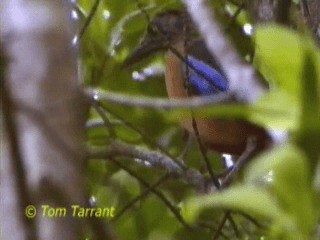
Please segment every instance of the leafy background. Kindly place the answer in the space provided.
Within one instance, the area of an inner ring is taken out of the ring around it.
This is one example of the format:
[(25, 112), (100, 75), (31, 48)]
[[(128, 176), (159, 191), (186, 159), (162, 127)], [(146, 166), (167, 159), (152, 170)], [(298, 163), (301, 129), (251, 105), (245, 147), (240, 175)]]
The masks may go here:
[[(235, 223), (243, 239), (258, 239), (264, 237), (271, 239), (318, 239), (320, 177), (319, 172), (320, 120), (320, 52), (309, 33), (297, 25), (296, 30), (273, 24), (258, 25), (254, 27), (255, 35), (244, 35), (243, 25), (252, 22), (249, 12), (243, 9), (237, 17), (233, 18), (241, 1), (210, 1), (211, 6), (217, 14), (219, 21), (222, 25), (242, 56), (252, 63), (270, 85), (270, 92), (252, 106), (231, 109), (223, 106), (201, 108), (195, 112), (199, 114), (222, 117), (234, 117), (240, 115), (248, 120), (269, 128), (290, 131), (289, 140), (256, 158), (243, 170), (240, 178), (230, 188), (218, 193), (199, 196), (194, 189), (180, 179), (170, 178), (158, 188), (174, 206), (179, 209), (184, 219), (193, 226), (197, 226), (196, 230), (190, 231), (183, 226), (157, 196), (150, 193), (143, 197), (120, 216), (113, 219), (111, 225), (119, 239), (211, 239), (225, 215), (223, 209), (232, 209)], [(129, 69), (124, 69), (120, 64), (139, 42), (148, 22), (139, 4), (143, 5), (150, 17), (161, 11), (174, 8), (182, 9), (180, 1), (169, 1), (151, 0), (138, 2), (133, 0), (113, 1), (103, 0), (99, 1), (81, 0), (75, 13), (82, 27), (78, 40), (81, 51), (81, 70), (85, 87), (92, 87), (109, 92), (125, 94), (129, 97), (167, 97), (163, 77), (163, 59), (161, 54), (149, 58)], [(117, 139), (135, 146), (156, 150), (143, 135), (162, 146), (174, 156), (179, 156), (184, 146), (186, 138), (184, 130), (179, 127), (178, 122), (181, 112), (144, 109), (136, 107), (128, 107), (102, 102)], [(147, 189), (136, 178), (106, 159), (91, 159), (87, 171), (88, 190), (98, 206), (114, 206), (117, 213), (133, 199)], [(100, 115), (92, 108), (88, 122), (88, 147), (106, 147), (115, 136), (102, 124)], [(157, 169), (139, 164), (133, 159), (120, 159), (122, 163), (150, 184), (154, 183), (166, 173)], [(198, 149), (195, 145), (187, 156), (187, 165), (202, 171), (204, 166)], [(217, 172), (224, 171), (220, 158), (216, 153), (210, 153), (211, 162)], [(221, 238), (234, 239), (235, 234), (231, 225), (227, 223), (222, 229)], [(142, 73), (147, 69), (152, 70), (150, 76)]]

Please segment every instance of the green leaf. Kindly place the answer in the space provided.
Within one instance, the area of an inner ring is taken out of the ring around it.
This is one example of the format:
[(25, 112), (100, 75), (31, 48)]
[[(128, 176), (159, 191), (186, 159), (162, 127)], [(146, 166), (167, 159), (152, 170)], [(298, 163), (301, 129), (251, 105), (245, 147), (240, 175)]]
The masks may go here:
[(297, 134), (297, 140), (299, 144), (304, 150), (310, 160), (315, 166), (315, 162), (318, 161), (320, 153), (319, 147), (320, 143), (320, 60), (319, 53), (316, 48), (308, 38), (306, 38), (304, 47), (305, 51), (304, 58), (304, 65), (302, 79), (303, 79), (301, 89), (301, 112), (299, 126), (300, 128)]
[[(310, 126), (310, 124), (315, 124), (319, 125), (320, 119), (320, 89), (319, 85), (320, 81), (320, 64), (319, 57), (317, 53), (317, 49), (311, 44), (309, 39), (306, 37), (306, 43), (304, 49), (305, 49), (304, 56), (304, 62), (302, 79), (301, 96), (303, 100), (302, 105), (302, 120), (307, 121), (300, 124), (309, 124), (306, 126)], [(317, 119), (317, 122), (313, 121)]]
[(246, 182), (250, 184), (254, 183), (256, 185), (262, 183), (263, 188), (269, 186), (277, 199), (282, 211), (291, 216), (295, 223), (295, 227), (303, 234), (307, 234), (311, 232), (316, 220), (315, 211), (315, 207), (313, 201), (313, 192), (311, 182), (310, 169), (305, 155), (295, 146), (291, 144), (287, 144), (278, 148), (275, 150), (264, 155), (259, 158), (251, 165), (246, 174)]
[(193, 222), (200, 213), (206, 209), (212, 207), (230, 209), (242, 211), (247, 213), (256, 215), (261, 216), (268, 219), (272, 219), (279, 218), (281, 214), (281, 210), (274, 199), (267, 190), (261, 189), (251, 185), (234, 187), (229, 189), (209, 195), (192, 198), (186, 201), (183, 210), (183, 214), (186, 219)]
[(269, 127), (275, 129), (283, 130), (284, 129), (298, 129), (299, 120), (299, 108), (297, 100), (290, 95), (284, 91), (278, 90), (271, 91), (262, 97), (251, 109), (250, 114), (251, 112), (250, 118), (255, 122)]
[(274, 25), (269, 25), (267, 26), (262, 26), (257, 28), (256, 33), (256, 57), (255, 62), (261, 72), (270, 82), (275, 84), (280, 88), (286, 91), (295, 98), (298, 98), (300, 86), (303, 62), (303, 46), (304, 42), (300, 38), (299, 34), (286, 28)]

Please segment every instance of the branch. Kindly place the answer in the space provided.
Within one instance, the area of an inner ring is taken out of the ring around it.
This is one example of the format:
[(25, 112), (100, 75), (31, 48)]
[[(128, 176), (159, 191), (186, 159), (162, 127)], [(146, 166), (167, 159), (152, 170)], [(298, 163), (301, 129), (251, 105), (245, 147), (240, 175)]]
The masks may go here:
[[(205, 192), (213, 186), (206, 186), (208, 185), (205, 178), (197, 170), (188, 168), (184, 169), (177, 164), (169, 157), (161, 153), (154, 151), (147, 150), (140, 147), (136, 147), (119, 141), (113, 141), (107, 148), (101, 149), (88, 149), (88, 155), (90, 159), (107, 159), (118, 156), (127, 157), (134, 159), (138, 159), (142, 160), (146, 162), (153, 167), (163, 169), (172, 175), (184, 179), (188, 183), (195, 187), (196, 190), (200, 192)], [(141, 163), (145, 166), (147, 164)], [(137, 161), (134, 162), (137, 163)]]
[(161, 110), (187, 109), (195, 109), (199, 107), (202, 107), (216, 105), (230, 101), (234, 97), (229, 93), (220, 93), (216, 95), (199, 97), (193, 97), (186, 99), (168, 99), (149, 97), (137, 97), (120, 94), (107, 91), (103, 91), (96, 89), (89, 88), (85, 89), (85, 93), (89, 98), (102, 101), (106, 101), (108, 102), (126, 106), (130, 106), (147, 108), (151, 108)]
[(202, 0), (182, 0), (195, 23), (199, 31), (202, 35), (211, 53), (219, 63), (229, 82), (231, 92), (240, 100), (249, 103), (254, 102), (263, 95), (266, 90), (266, 88), (252, 66), (244, 61), (237, 53), (236, 49), (230, 43), (223, 33), (223, 31), (218, 23), (215, 19), (214, 14), (210, 9), (211, 9), (207, 2)]

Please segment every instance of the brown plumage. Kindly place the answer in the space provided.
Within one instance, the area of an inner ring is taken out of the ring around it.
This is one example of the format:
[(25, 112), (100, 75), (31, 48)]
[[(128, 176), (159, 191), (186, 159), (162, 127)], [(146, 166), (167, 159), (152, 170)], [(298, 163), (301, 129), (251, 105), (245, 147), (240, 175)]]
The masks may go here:
[[(168, 45), (173, 48), (181, 54), (181, 56), (185, 56), (183, 32), (183, 20), (179, 11), (171, 11), (158, 14), (153, 20), (150, 27), (148, 27), (149, 31), (144, 38), (142, 42), (125, 61), (125, 65), (130, 65), (159, 50), (166, 51), (166, 61), (165, 80), (167, 91), (169, 98), (187, 98), (188, 94), (185, 88), (185, 83), (184, 62), (169, 49)], [(216, 151), (237, 155), (240, 155), (245, 149), (249, 138), (254, 137), (257, 143), (256, 152), (263, 150), (272, 142), (266, 130), (251, 123), (241, 120), (197, 118), (196, 121), (200, 137), (206, 146)], [(200, 40), (191, 40), (187, 53), (204, 62), (216, 69), (220, 68), (208, 52), (204, 43)], [(194, 132), (191, 118), (181, 119), (181, 123), (190, 133)]]

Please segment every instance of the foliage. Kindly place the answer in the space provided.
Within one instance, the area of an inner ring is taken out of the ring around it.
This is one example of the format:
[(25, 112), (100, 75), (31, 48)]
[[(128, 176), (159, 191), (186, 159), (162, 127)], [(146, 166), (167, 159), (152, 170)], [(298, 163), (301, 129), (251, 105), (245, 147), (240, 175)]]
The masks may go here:
[[(212, 6), (217, 11), (221, 24), (231, 30), (228, 33), (235, 42), (240, 54), (246, 58), (256, 52), (253, 61), (256, 68), (270, 84), (270, 92), (252, 106), (231, 107), (227, 106), (207, 107), (196, 110), (195, 114), (223, 117), (241, 117), (265, 127), (281, 130), (290, 130), (289, 141), (252, 160), (245, 170), (241, 179), (228, 189), (203, 196), (197, 196), (192, 188), (178, 179), (171, 179), (158, 187), (174, 205), (180, 206), (182, 215), (191, 224), (211, 227), (198, 229), (193, 232), (183, 228), (167, 207), (153, 194), (142, 197), (134, 206), (112, 223), (120, 239), (193, 239), (212, 239), (212, 228), (216, 229), (223, 214), (222, 208), (234, 211), (235, 221), (239, 226), (244, 238), (257, 239), (267, 236), (271, 239), (316, 239), (316, 227), (319, 220), (319, 178), (316, 170), (319, 164), (320, 128), (320, 51), (308, 35), (272, 24), (256, 27), (254, 36), (247, 36), (241, 33), (242, 25), (249, 21), (247, 12), (243, 10), (238, 18), (232, 22), (230, 17), (236, 12), (237, 6), (227, 1), (212, 1)], [(144, 13), (133, 0), (115, 1), (101, 0), (91, 22), (80, 40), (82, 68), (86, 86), (94, 87), (108, 91), (124, 93), (131, 96), (166, 97), (163, 75), (157, 71), (150, 77), (141, 74), (147, 66), (154, 70), (164, 67), (161, 55), (148, 59), (137, 65), (132, 69), (122, 69), (121, 63), (137, 44), (148, 22)], [(184, 131), (178, 127), (177, 119), (181, 117), (182, 111), (172, 111), (149, 110), (133, 107), (126, 107), (103, 103), (103, 107), (108, 110), (107, 115), (118, 139), (137, 146), (155, 149), (146, 139), (150, 139), (165, 148), (172, 156), (178, 156), (184, 145)], [(146, 190), (137, 180), (124, 171), (115, 166), (109, 161), (95, 159), (90, 161), (87, 173), (88, 184), (92, 195), (96, 197), (99, 206), (114, 206), (119, 211), (131, 200)], [(120, 159), (134, 172), (150, 184), (154, 183), (162, 176), (163, 172), (146, 166), (139, 165), (128, 159)], [(108, 144), (112, 136), (103, 125), (88, 128), (88, 146), (103, 147)], [(171, 8), (181, 8), (179, 1), (164, 1), (150, 0), (142, 1), (150, 17), (156, 12)], [(187, 156), (188, 166), (202, 170), (201, 155), (195, 145)], [(78, 5), (82, 25), (89, 14), (93, 1), (81, 0)], [(209, 158), (217, 171), (224, 170), (218, 156), (212, 152)], [(265, 227), (257, 227), (239, 212), (249, 214)], [(222, 232), (226, 236), (233, 236), (232, 227), (228, 224)], [(88, 122), (96, 121), (101, 118), (93, 109)]]

